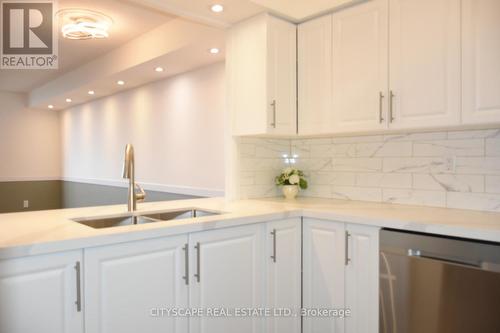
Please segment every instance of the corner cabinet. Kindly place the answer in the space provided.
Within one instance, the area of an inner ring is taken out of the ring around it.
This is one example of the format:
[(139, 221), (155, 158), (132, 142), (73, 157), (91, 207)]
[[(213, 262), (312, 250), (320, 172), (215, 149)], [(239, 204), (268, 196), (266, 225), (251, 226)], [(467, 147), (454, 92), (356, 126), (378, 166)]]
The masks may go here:
[(374, 227), (312, 219), (304, 219), (303, 226), (303, 296), (305, 309), (344, 309), (350, 311), (350, 315), (345, 318), (327, 316), (322, 318), (304, 317), (304, 333), (322, 332), (371, 333), (378, 333), (378, 296), (379, 271), (378, 267), (379, 239), (379, 227)]
[(0, 260), (0, 333), (37, 333), (41, 332), (60, 333), (84, 333), (83, 314), (81, 273), (82, 251), (72, 251), (53, 254), (25, 257), (6, 260)]
[(463, 124), (488, 124), (492, 122), (500, 123), (500, 0), (462, 0), (462, 70), (463, 74), (462, 87), (462, 101), (463, 105), (462, 112)]
[(296, 65), (296, 25), (274, 17), (268, 14), (261, 14), (234, 25), (228, 30), (226, 48), (226, 54), (228, 101), (232, 126), (232, 134), (237, 136), (252, 135), (295, 135), (297, 130)]

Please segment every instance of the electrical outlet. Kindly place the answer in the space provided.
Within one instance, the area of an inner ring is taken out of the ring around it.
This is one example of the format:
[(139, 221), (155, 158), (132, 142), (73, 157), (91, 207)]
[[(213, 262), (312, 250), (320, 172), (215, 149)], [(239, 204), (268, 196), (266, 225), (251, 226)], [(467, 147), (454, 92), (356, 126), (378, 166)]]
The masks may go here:
[(23, 203), (23, 208), (29, 208), (29, 200), (24, 200)]
[(445, 162), (445, 170), (449, 172), (453, 172), (453, 174), (456, 170), (456, 156), (449, 156), (451, 157), (446, 157)]

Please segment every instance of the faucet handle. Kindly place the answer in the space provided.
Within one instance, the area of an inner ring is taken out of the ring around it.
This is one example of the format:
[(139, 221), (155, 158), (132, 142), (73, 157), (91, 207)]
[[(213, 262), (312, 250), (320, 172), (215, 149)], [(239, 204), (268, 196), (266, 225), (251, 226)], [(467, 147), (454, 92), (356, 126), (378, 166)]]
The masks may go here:
[(135, 183), (135, 188), (139, 190), (139, 193), (134, 193), (138, 202), (143, 202), (145, 200), (146, 196), (146, 194), (143, 188), (137, 183)]

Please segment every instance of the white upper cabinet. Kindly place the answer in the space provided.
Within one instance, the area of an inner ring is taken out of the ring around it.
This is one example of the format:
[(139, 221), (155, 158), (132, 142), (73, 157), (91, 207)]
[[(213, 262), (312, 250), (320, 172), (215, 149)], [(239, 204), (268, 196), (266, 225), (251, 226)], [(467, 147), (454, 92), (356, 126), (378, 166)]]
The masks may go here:
[(295, 135), (297, 127), (296, 88), (296, 25), (274, 17), (268, 14), (261, 14), (233, 26), (228, 32), (226, 61), (227, 69), (229, 104), (233, 135)]
[(462, 39), (463, 43), (462, 52), (462, 69), (463, 73), (462, 88), (463, 99), (462, 116), (464, 124), (489, 124), (493, 122), (500, 122), (500, 0), (463, 0), (462, 15)]
[(34, 256), (5, 260), (0, 260), (0, 333), (39, 333), (43, 332), (58, 333), (83, 333), (83, 314), (81, 272), (82, 252), (78, 251), (68, 252), (38, 256)]
[(347, 254), (346, 252), (347, 264), (345, 270), (345, 307), (351, 310), (351, 315), (346, 319), (345, 330), (346, 333), (379, 333), (379, 261), (379, 227), (374, 227), (350, 224), (346, 224), (347, 240)]
[[(264, 241), (263, 236), (265, 225), (257, 224), (252, 225), (195, 233), (190, 235), (190, 273), (190, 308), (225, 308), (229, 309), (242, 308), (258, 308), (263, 306), (265, 272), (264, 268), (265, 260)], [(204, 316), (190, 318), (190, 333), (217, 333), (226, 332), (249, 333), (258, 333), (263, 332), (263, 322), (261, 318), (245, 316), (235, 317), (225, 317)]]
[[(388, 56), (388, 43), (387, 39), (388, 31), (388, 9), (387, 0), (376, 0), (364, 3), (333, 14), (333, 88), (332, 92), (333, 102), (332, 114), (334, 126), (334, 132), (344, 132), (361, 131), (382, 129), (386, 127), (385, 118), (384, 100), (387, 88)], [(324, 82), (318, 81), (317, 83), (320, 87)]]
[(187, 262), (186, 254), (188, 237), (184, 235), (175, 237), (161, 238), (86, 249), (85, 254), (85, 306), (86, 312), (85, 321), (86, 333), (126, 333), (139, 332), (158, 333), (162, 332), (179, 333), (186, 333), (188, 329), (188, 323), (186, 317), (162, 316), (153, 308), (186, 308), (188, 304), (188, 286), (185, 278), (187, 274), (186, 266)]
[(332, 132), (333, 125), (332, 110), (332, 16), (328, 15), (307, 22), (299, 25), (298, 30), (298, 131), (299, 135), (327, 134)]
[[(266, 307), (278, 309), (292, 309), (299, 313), (301, 306), (301, 241), (302, 237), (301, 222), (300, 218), (283, 220), (271, 222), (267, 223), (267, 262)], [(267, 333), (301, 333), (301, 320), (300, 316), (293, 317), (287, 316), (272, 316), (266, 319), (267, 327)]]
[[(390, 42), (390, 67), (389, 118), (390, 128), (426, 128), (440, 126), (460, 125), (460, 0), (390, 0)], [(492, 58), (491, 66), (494, 62)], [(500, 68), (497, 63), (496, 68)]]

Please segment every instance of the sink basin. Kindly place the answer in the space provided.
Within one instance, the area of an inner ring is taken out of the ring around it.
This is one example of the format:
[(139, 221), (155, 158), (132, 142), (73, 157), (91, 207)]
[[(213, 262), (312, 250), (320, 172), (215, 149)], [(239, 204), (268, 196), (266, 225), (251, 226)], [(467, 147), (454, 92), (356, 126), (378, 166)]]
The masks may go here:
[(171, 220), (191, 218), (207, 216), (218, 215), (221, 213), (197, 209), (186, 209), (184, 210), (180, 210), (163, 212), (157, 213), (147, 214), (141, 215), (147, 218), (151, 218), (157, 220), (166, 221)]
[(196, 209), (184, 209), (180, 210), (161, 212), (148, 214), (148, 213), (132, 216), (131, 215), (115, 217), (95, 218), (78, 218), (72, 220), (74, 221), (93, 228), (106, 228), (123, 226), (128, 225), (142, 224), (173, 220), (192, 218), (205, 216), (218, 215), (222, 213)]

